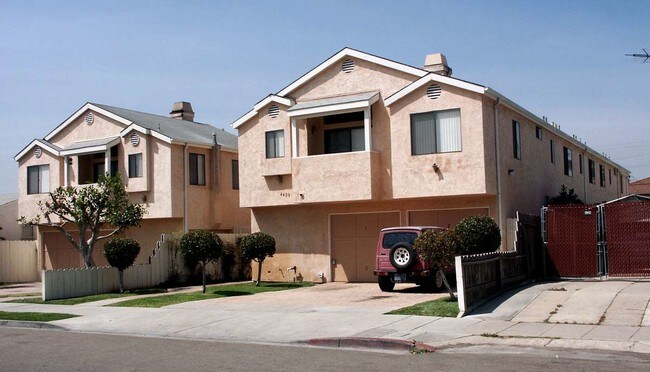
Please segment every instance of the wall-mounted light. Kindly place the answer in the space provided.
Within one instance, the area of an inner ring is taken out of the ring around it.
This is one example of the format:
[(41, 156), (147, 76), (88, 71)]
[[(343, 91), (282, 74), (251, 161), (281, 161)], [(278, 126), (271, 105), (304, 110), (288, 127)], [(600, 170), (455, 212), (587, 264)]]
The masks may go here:
[(283, 182), (283, 178), (282, 175), (278, 175), (277, 177), (278, 183), (282, 183)]
[(438, 167), (437, 163), (434, 163), (432, 167), (434, 171), (434, 172), (438, 173), (440, 170), (439, 165)]
[(508, 176), (510, 176), (515, 173), (515, 170), (511, 169), (508, 169)]
[(143, 203), (146, 203), (147, 201), (147, 195), (142, 195), (142, 199), (141, 197)]

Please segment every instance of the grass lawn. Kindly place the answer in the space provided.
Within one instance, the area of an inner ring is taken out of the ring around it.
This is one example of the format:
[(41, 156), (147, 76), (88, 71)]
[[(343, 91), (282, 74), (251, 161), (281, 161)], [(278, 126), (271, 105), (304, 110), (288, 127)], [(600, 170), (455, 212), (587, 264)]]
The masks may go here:
[(8, 312), (0, 311), (0, 320), (12, 320), (33, 321), (46, 322), (65, 319), (75, 317), (78, 315), (69, 314), (57, 313), (48, 313), (26, 312)]
[(51, 304), (60, 305), (74, 305), (83, 303), (130, 296), (159, 293), (165, 293), (166, 289), (147, 289), (141, 290), (128, 291), (124, 293), (113, 293), (85, 296), (72, 298), (43, 301), (40, 297), (30, 298), (26, 298), (9, 301), (7, 302), (20, 303)]
[(38, 293), (34, 292), (35, 293), (16, 293), (12, 294), (0, 295), (0, 298), (19, 297), (30, 297), (39, 296), (42, 294)]
[(456, 299), (453, 300), (448, 297), (438, 299), (421, 303), (411, 306), (395, 310), (386, 314), (401, 315), (413, 315), (428, 316), (451, 317), (456, 317), (459, 312), (458, 304)]
[(152, 307), (156, 308), (186, 302), (234, 296), (250, 295), (263, 292), (276, 291), (299, 288), (314, 285), (311, 283), (262, 283), (260, 287), (256, 287), (255, 283), (245, 283), (226, 285), (211, 286), (207, 287), (205, 295), (201, 291), (158, 296), (146, 297), (123, 301), (109, 306), (134, 307)]

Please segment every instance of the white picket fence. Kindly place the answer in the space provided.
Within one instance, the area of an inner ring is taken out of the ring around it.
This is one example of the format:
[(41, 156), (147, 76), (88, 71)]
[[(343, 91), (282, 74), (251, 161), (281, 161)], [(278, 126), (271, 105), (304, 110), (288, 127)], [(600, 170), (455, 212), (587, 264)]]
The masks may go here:
[(11, 283), (32, 282), (40, 280), (37, 264), (37, 249), (36, 242), (32, 240), (26, 241), (0, 241), (0, 283)]
[[(94, 267), (92, 268), (80, 268), (44, 270), (42, 281), (43, 285), (42, 296), (43, 300), (59, 299), (106, 293), (114, 292), (119, 290), (118, 269), (111, 267)], [(148, 263), (132, 266), (124, 271), (124, 290), (154, 287), (168, 280), (172, 271), (172, 257), (170, 240), (172, 236), (162, 235), (151, 255)]]

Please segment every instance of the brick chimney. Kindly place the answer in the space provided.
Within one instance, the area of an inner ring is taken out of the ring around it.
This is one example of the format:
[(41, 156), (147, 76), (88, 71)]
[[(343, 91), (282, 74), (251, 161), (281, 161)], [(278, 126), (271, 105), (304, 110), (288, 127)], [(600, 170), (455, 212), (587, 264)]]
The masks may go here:
[(431, 54), (426, 56), (424, 65), (423, 69), (429, 71), (445, 76), (452, 76), (452, 69), (448, 66), (446, 58), (443, 54), (439, 53)]
[(192, 121), (194, 120), (194, 112), (192, 108), (191, 103), (183, 101), (179, 102), (174, 102), (172, 110), (169, 117), (181, 120)]

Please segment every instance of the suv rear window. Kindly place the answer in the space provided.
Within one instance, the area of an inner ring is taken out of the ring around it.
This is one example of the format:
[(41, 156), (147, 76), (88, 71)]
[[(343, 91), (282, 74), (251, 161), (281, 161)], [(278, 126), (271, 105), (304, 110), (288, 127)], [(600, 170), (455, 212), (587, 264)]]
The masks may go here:
[(418, 234), (414, 232), (394, 232), (392, 233), (386, 233), (383, 238), (382, 247), (388, 249), (392, 248), (395, 244), (400, 243), (407, 243), (412, 245), (417, 238)]

